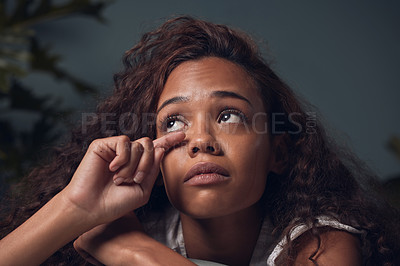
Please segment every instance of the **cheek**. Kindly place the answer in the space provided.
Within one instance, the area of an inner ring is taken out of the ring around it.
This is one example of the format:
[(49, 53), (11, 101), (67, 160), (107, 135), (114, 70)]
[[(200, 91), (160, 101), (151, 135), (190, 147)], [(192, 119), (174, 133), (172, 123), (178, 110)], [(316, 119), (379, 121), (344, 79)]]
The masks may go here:
[(229, 153), (234, 161), (240, 164), (247, 169), (251, 169), (256, 170), (261, 167), (262, 168), (269, 164), (271, 160), (272, 156), (270, 147), (269, 138), (267, 134), (257, 134), (253, 133), (243, 137), (230, 141), (228, 145)]
[(256, 134), (246, 139), (243, 138), (241, 141), (237, 141), (235, 147), (232, 147), (232, 160), (236, 166), (237, 174), (243, 177), (241, 182), (245, 182), (249, 187), (251, 187), (255, 189), (254, 186), (262, 186), (261, 188), (264, 189), (262, 185), (266, 183), (266, 178), (270, 170), (272, 156), (270, 150), (269, 140), (267, 135), (260, 135)]

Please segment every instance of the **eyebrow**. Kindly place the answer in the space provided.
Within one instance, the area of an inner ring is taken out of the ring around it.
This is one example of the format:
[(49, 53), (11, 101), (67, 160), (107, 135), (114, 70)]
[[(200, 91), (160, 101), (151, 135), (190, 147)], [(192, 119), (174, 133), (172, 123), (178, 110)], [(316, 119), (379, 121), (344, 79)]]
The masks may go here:
[(190, 100), (189, 99), (188, 97), (176, 96), (178, 97), (174, 97), (163, 102), (159, 108), (158, 107), (157, 113), (159, 113), (161, 109), (170, 104), (178, 103), (182, 102), (186, 102)]
[[(211, 97), (222, 98), (234, 98), (242, 100), (246, 102), (252, 107), (252, 105), (250, 101), (246, 98), (234, 92), (230, 91), (214, 91), (211, 93)], [(188, 97), (178, 96), (169, 99), (163, 102), (159, 108), (158, 107), (157, 113), (158, 113), (166, 106), (170, 104), (174, 104), (178, 103), (185, 102), (189, 101), (191, 99)]]
[(251, 106), (252, 106), (251, 102), (246, 98), (245, 97), (238, 94), (234, 92), (230, 91), (213, 91), (211, 94), (211, 96), (219, 98), (226, 98), (226, 97), (230, 98), (234, 98), (242, 100), (246, 102)]

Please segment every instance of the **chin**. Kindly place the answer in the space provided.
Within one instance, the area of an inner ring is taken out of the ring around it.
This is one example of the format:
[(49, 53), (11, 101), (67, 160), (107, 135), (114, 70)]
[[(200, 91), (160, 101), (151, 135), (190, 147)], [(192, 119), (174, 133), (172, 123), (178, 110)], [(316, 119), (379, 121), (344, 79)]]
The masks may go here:
[(216, 218), (223, 217), (232, 213), (228, 212), (226, 211), (228, 210), (221, 210), (209, 209), (199, 208), (199, 207), (195, 209), (191, 208), (193, 209), (187, 208), (189, 209), (179, 210), (179, 211), (185, 215), (190, 217), (193, 219), (211, 219)]
[(209, 195), (206, 197), (193, 197), (188, 200), (172, 201), (173, 206), (179, 211), (189, 217), (196, 219), (205, 219), (216, 218), (226, 216), (242, 210), (237, 204), (228, 203), (226, 199), (222, 199), (220, 195), (216, 197), (212, 197)]

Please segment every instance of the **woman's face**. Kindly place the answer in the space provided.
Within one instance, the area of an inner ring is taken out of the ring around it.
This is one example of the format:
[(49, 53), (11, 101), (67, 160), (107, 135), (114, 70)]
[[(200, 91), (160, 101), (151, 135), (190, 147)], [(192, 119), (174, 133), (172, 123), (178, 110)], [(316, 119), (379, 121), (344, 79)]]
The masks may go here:
[(234, 213), (256, 205), (262, 195), (265, 187), (268, 172), (274, 168), (274, 159), (271, 149), (271, 144), (267, 132), (267, 118), (262, 100), (251, 77), (239, 66), (229, 61), (214, 57), (199, 60), (184, 62), (172, 71), (166, 83), (158, 103), (157, 114), (157, 137), (176, 131), (182, 131), (186, 133), (186, 137), (182, 145), (171, 150), (164, 157), (161, 168), (167, 193), (172, 204), (179, 210), (187, 215), (197, 218), (209, 218), (222, 216)]

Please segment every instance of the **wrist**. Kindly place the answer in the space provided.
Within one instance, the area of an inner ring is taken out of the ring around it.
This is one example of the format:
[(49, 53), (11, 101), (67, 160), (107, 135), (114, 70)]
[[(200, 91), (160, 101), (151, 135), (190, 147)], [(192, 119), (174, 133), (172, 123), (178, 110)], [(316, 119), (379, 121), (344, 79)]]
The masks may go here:
[(79, 235), (91, 229), (100, 224), (97, 217), (96, 218), (94, 214), (87, 210), (82, 208), (78, 205), (71, 201), (66, 191), (64, 190), (57, 194), (54, 198), (55, 201), (57, 201), (56, 205), (60, 206), (60, 210), (63, 214), (63, 216), (67, 217), (71, 224), (76, 227), (77, 231), (79, 231)]

